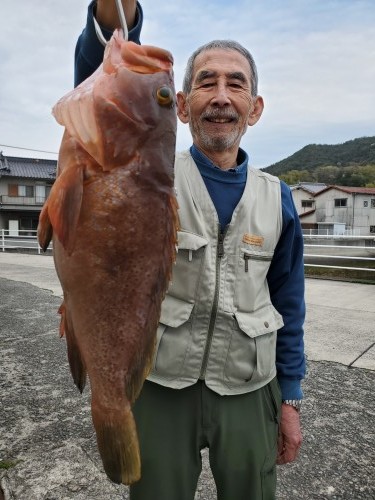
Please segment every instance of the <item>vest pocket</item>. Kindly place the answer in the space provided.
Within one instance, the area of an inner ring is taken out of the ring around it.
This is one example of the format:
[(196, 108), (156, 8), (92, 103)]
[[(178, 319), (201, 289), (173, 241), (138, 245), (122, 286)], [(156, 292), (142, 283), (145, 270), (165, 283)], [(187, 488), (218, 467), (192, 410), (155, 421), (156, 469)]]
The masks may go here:
[(183, 367), (186, 355), (189, 349), (191, 341), (191, 322), (190, 318), (194, 303), (188, 303), (170, 295), (167, 295), (162, 303), (162, 307), (160, 321), (157, 331), (157, 337), (153, 365), (153, 371), (156, 376), (168, 379), (173, 379), (179, 376)]
[(234, 314), (234, 320), (225, 364), (224, 375), (225, 381), (228, 387), (236, 387), (249, 385), (252, 382), (259, 381), (271, 376), (275, 370), (276, 343), (277, 331), (283, 324), (281, 315), (276, 311), (272, 305), (268, 305), (259, 310), (250, 313), (237, 311)]
[(197, 288), (199, 283), (199, 279), (201, 275), (201, 269), (203, 262), (203, 258), (208, 240), (196, 234), (183, 231), (178, 231), (177, 240), (178, 238), (178, 250), (176, 258), (176, 263), (172, 270), (172, 281), (169, 290), (170, 295), (179, 299), (190, 302), (195, 300)]
[(255, 297), (259, 291), (259, 284), (264, 283), (273, 256), (273, 252), (259, 251), (254, 251), (248, 248), (240, 248), (239, 261), (237, 267), (235, 285), (234, 306), (241, 311), (249, 311), (251, 306), (250, 304), (249, 297)]

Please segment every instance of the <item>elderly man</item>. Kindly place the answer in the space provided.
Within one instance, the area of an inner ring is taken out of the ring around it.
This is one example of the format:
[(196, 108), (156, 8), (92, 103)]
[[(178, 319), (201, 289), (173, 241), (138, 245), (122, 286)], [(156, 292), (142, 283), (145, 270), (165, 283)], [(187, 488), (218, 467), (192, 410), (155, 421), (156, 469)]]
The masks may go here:
[[(182, 91), (177, 93), (177, 114), (181, 121), (190, 126), (193, 144), (189, 150), (176, 155), (175, 174), (181, 228), (178, 236), (179, 250), (172, 283), (162, 307), (153, 368), (134, 407), (141, 447), (142, 479), (130, 488), (131, 500), (193, 500), (201, 468), (201, 449), (208, 448), (211, 467), (220, 500), (275, 499), (276, 462), (282, 464), (295, 460), (301, 443), (299, 412), (302, 396), (300, 384), (305, 370), (303, 343), (304, 302), (303, 241), (299, 222), (288, 187), (276, 178), (248, 166), (248, 155), (238, 146), (247, 127), (255, 125), (261, 116), (264, 104), (257, 91), (257, 70), (251, 54), (236, 42), (219, 40), (209, 43), (195, 51), (188, 62)], [(94, 26), (95, 17), (107, 39), (119, 24), (115, 0), (98, 0), (90, 4), (86, 26), (77, 43), (76, 51), (75, 82), (79, 83), (91, 74), (102, 61), (103, 47), (97, 37)], [(141, 6), (133, 0), (122, 0), (131, 40), (139, 44), (143, 15)]]

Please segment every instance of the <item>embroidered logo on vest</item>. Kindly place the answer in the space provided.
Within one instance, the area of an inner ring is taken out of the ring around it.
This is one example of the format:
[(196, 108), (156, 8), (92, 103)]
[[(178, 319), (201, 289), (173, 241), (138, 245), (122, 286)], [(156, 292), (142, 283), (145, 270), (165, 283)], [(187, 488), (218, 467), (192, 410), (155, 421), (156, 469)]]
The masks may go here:
[(258, 246), (262, 246), (264, 242), (264, 238), (262, 236), (247, 234), (249, 233), (245, 233), (242, 240), (245, 243), (252, 245)]

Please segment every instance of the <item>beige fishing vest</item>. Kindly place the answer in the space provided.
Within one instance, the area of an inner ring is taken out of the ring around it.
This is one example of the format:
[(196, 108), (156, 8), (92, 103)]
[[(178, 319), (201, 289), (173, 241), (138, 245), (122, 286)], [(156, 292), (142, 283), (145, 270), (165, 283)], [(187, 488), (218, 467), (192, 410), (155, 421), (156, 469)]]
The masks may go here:
[(266, 277), (282, 227), (282, 217), (280, 183), (277, 178), (249, 167), (245, 190), (239, 203), (234, 212), (224, 238), (220, 240), (219, 222), (216, 210), (197, 167), (188, 151), (177, 154), (175, 168), (175, 184), (179, 206), (180, 228), (178, 235), (178, 252), (171, 285), (163, 303), (152, 370), (148, 379), (165, 386), (178, 389), (194, 384), (199, 378), (204, 379), (208, 387), (222, 395), (246, 393), (257, 389), (268, 383), (276, 374), (275, 359), (277, 330), (283, 325), (282, 317), (271, 304)]

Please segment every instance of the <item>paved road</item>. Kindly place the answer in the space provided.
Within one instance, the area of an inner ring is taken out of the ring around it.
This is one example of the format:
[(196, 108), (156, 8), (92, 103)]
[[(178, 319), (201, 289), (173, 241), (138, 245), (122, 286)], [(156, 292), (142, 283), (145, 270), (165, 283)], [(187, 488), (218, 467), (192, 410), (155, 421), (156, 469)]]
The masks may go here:
[[(108, 481), (102, 470), (91, 422), (88, 389), (82, 397), (74, 388), (67, 365), (65, 341), (59, 339), (57, 309), (60, 303), (61, 289), (55, 273), (52, 258), (45, 256), (0, 253), (0, 459), (13, 466), (0, 472), (1, 484), (6, 499), (29, 500), (75, 499), (80, 500), (112, 500), (128, 498), (126, 487), (114, 485)], [(323, 499), (366, 500), (375, 499), (375, 408), (374, 400), (375, 364), (375, 286), (308, 279), (306, 283), (307, 318), (305, 327), (308, 371), (304, 385), (305, 399), (302, 417), (305, 440), (299, 459), (295, 464), (279, 467), (278, 500)], [(216, 500), (216, 493), (205, 451), (202, 473), (198, 487), (197, 500)]]

